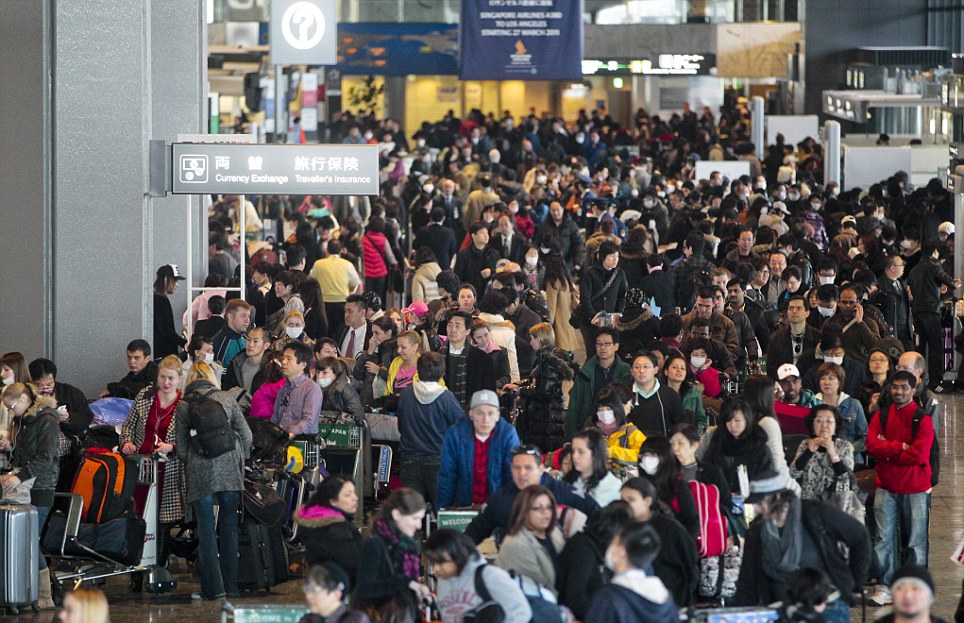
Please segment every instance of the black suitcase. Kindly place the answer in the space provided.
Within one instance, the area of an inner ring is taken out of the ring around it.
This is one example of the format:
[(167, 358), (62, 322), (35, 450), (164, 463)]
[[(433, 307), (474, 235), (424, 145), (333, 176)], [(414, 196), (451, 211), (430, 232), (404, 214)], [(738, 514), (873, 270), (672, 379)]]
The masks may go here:
[(269, 591), (271, 587), (288, 580), (288, 556), (280, 526), (268, 528), (251, 517), (245, 516), (239, 527), (239, 543), (238, 584), (240, 590), (254, 592), (261, 590)]

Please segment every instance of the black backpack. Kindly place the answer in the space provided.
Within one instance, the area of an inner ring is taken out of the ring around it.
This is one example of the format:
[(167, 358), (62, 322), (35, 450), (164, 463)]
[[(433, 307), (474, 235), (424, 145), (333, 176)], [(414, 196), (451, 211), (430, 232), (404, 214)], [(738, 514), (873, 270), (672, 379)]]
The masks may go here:
[(474, 580), (475, 591), (482, 600), (480, 604), (463, 613), (462, 619), (464, 623), (503, 623), (505, 620), (505, 612), (500, 603), (494, 600), (487, 588), (484, 581), (483, 574), (485, 568), (488, 564), (483, 564), (476, 568)]
[[(940, 455), (939, 446), (936, 434), (935, 433), (931, 446), (929, 460), (932, 469), (931, 484), (932, 487), (938, 484), (940, 468)], [(911, 426), (911, 433), (913, 438), (917, 437), (920, 423), (924, 417), (930, 416), (919, 406), (912, 417)], [(878, 416), (880, 420), (881, 430), (886, 431), (887, 420), (890, 404), (884, 404), (878, 412)]]
[(224, 409), (220, 402), (208, 396), (216, 390), (212, 389), (199, 397), (195, 393), (187, 399), (189, 409), (188, 416), (192, 448), (200, 455), (206, 458), (216, 458), (235, 449), (238, 437), (231, 427)]

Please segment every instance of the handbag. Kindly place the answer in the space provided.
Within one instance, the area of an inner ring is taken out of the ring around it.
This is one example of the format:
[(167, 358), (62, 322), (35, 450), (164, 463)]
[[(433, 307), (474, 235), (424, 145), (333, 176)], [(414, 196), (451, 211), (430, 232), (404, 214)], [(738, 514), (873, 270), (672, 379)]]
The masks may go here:
[[(865, 499), (858, 491), (856, 480), (852, 471), (847, 470), (846, 475), (837, 475), (825, 491), (821, 497), (828, 504), (843, 511), (863, 524), (865, 520)], [(846, 488), (842, 488), (839, 483), (842, 476), (846, 476), (848, 480)]]
[[(617, 275), (617, 271), (614, 269), (612, 274), (601, 290), (590, 298), (589, 303), (591, 304), (606, 294), (612, 285)], [(569, 319), (569, 323), (573, 328), (578, 329), (580, 328), (582, 319), (581, 306), (578, 304), (573, 307), (573, 309)]]
[(463, 613), (462, 618), (463, 623), (503, 623), (505, 620), (505, 611), (501, 605), (493, 599), (484, 582), (483, 572), (487, 564), (482, 564), (476, 568), (475, 572), (474, 585), (476, 592), (483, 602)]

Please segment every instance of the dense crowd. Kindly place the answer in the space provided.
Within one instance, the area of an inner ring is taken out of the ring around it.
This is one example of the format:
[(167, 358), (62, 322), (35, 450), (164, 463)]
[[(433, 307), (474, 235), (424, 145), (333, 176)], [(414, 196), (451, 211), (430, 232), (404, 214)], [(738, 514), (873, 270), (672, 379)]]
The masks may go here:
[[(162, 480), (162, 526), (180, 522), (189, 506), (198, 522), (200, 599), (217, 599), (237, 594), (237, 517), (243, 465), (252, 437), (244, 416), (267, 419), (293, 436), (317, 432), (320, 421), (343, 413), (397, 447), (397, 486), (366, 524), (367, 540), (354, 522), (363, 492), (341, 477), (327, 478), (295, 517), (312, 569), (305, 587), (312, 610), (322, 621), (418, 620), (428, 600), (446, 623), (496, 604), (506, 620), (672, 621), (678, 608), (709, 604), (760, 606), (782, 601), (781, 621), (847, 621), (869, 578), (877, 582), (869, 602), (894, 607), (893, 621), (911, 621), (933, 603), (933, 582), (927, 573), (930, 494), (938, 479), (938, 401), (955, 356), (945, 337), (959, 283), (950, 267), (954, 241), (950, 196), (936, 179), (917, 189), (901, 171), (864, 190), (821, 183), (821, 146), (814, 140), (768, 146), (763, 163), (754, 157), (744, 105), (733, 100), (717, 114), (688, 110), (664, 120), (639, 110), (631, 127), (620, 127), (602, 110), (581, 114), (574, 124), (549, 116), (471, 115), (424, 124), (408, 141), (397, 122), (342, 115), (330, 129), (340, 142), (378, 144), (383, 183), (379, 197), (263, 196), (241, 205), (237, 196), (218, 197), (210, 207), (209, 270), (205, 288), (177, 323), (170, 300), (184, 276), (170, 263), (156, 272), (154, 346), (136, 339), (127, 346), (129, 373), (101, 394), (134, 401), (118, 443), (122, 452), (167, 454)], [(19, 422), (0, 444), (15, 472), (1, 480), (6, 493), (34, 477), (30, 497), (45, 518), (57, 487), (70, 487), (72, 452), (91, 420), (84, 394), (57, 380), (54, 363), (11, 353), (0, 358), (5, 422)], [(238, 441), (215, 459), (190, 444), (189, 405), (209, 396), (220, 404)], [(425, 513), (458, 508), (476, 513), (463, 533), (443, 528), (421, 542)], [(694, 178), (699, 160), (750, 162), (750, 176)], [(244, 296), (239, 296), (239, 262), (247, 262)], [(247, 232), (238, 231), (239, 211), (246, 210)]]

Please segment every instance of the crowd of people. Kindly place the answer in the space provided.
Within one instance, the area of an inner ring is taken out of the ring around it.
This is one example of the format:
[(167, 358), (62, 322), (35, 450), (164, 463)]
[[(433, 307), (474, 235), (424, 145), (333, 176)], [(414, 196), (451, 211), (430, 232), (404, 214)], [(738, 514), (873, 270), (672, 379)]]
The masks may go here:
[[(937, 392), (946, 391), (944, 326), (960, 282), (945, 263), (955, 244), (949, 196), (936, 179), (916, 190), (902, 171), (867, 189), (841, 190), (835, 182), (822, 184), (819, 142), (770, 145), (763, 163), (753, 156), (746, 109), (731, 101), (719, 113), (685, 111), (666, 120), (641, 112), (624, 128), (599, 109), (570, 123), (550, 116), (470, 115), (425, 124), (408, 140), (395, 121), (342, 116), (331, 130), (341, 142), (379, 145), (383, 190), (378, 197), (260, 197), (241, 205), (237, 196), (221, 196), (210, 207), (209, 276), (178, 326), (170, 299), (184, 278), (173, 263), (156, 271), (153, 345), (136, 338), (126, 347), (128, 373), (101, 393), (134, 401), (119, 441), (121, 453), (163, 453), (160, 551), (166, 556), (166, 529), (191, 508), (198, 522), (201, 600), (237, 595), (238, 499), (252, 435), (243, 416), (268, 419), (292, 436), (315, 433), (328, 414), (346, 414), (396, 446), (400, 487), (381, 503), (362, 538), (354, 519), (364, 492), (338, 476), (325, 480), (295, 518), (312, 569), (305, 587), (312, 612), (324, 621), (418, 620), (424, 601), (433, 599), (446, 623), (494, 601), (509, 621), (550, 620), (567, 612), (582, 621), (671, 621), (677, 608), (709, 603), (761, 606), (783, 601), (785, 621), (846, 621), (868, 578), (877, 581), (869, 602), (893, 607), (900, 622), (933, 603), (933, 583), (927, 574), (930, 495), (939, 473)], [(55, 491), (69, 484), (75, 447), (91, 420), (84, 394), (57, 380), (54, 363), (11, 353), (0, 358), (3, 405), (0, 449), (14, 472), (0, 478), (6, 492), (34, 478), (30, 497), (45, 519)], [(190, 442), (189, 408), (201, 400), (214, 400), (226, 414), (234, 441), (216, 458)], [(449, 508), (478, 511), (464, 533), (443, 529), (420, 541), (426, 511)], [(728, 181), (720, 172), (696, 180), (694, 162), (747, 160), (752, 174)], [(858, 485), (857, 475), (875, 467), (872, 503)], [(475, 547), (492, 536), (499, 550), (489, 565)], [(715, 517), (727, 538), (711, 547), (706, 523)], [(246, 210), (249, 232), (237, 232), (239, 211)], [(423, 556), (438, 581), (430, 590)]]

